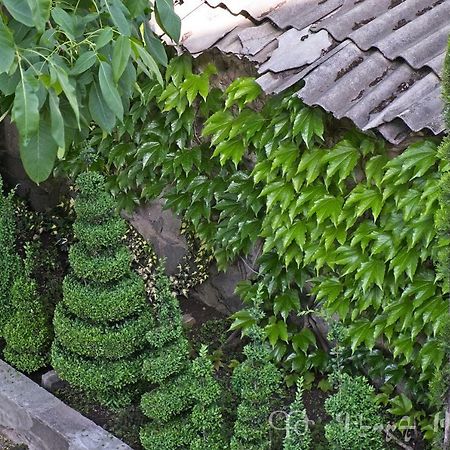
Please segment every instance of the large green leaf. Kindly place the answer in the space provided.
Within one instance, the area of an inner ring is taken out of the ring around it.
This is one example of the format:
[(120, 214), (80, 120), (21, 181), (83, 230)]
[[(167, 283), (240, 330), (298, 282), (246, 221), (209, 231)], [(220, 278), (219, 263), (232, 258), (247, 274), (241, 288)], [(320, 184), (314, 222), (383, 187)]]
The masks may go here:
[(90, 50), (85, 52), (80, 55), (75, 64), (71, 70), (70, 75), (77, 75), (81, 74), (85, 72), (93, 66), (97, 61), (97, 54), (93, 51)]
[(124, 109), (121, 98), (115, 83), (113, 79), (113, 72), (111, 67), (106, 61), (101, 61), (99, 68), (99, 83), (103, 98), (106, 103), (111, 111), (113, 111), (116, 116), (119, 120), (123, 120)]
[(44, 31), (46, 22), (49, 20), (50, 14), (51, 0), (28, 0), (28, 4), (31, 10), (32, 15), (32, 19), (37, 30), (41, 33)]
[(76, 16), (71, 16), (68, 12), (63, 9), (59, 7), (54, 7), (51, 11), (51, 15), (53, 19), (56, 23), (61, 29), (70, 39), (75, 40), (80, 31), (78, 27), (77, 28)]
[(164, 66), (167, 66), (168, 60), (166, 52), (164, 46), (160, 40), (160, 39), (155, 36), (148, 23), (145, 23), (144, 28), (144, 37), (146, 45), (147, 50), (155, 60), (155, 61)]
[(171, 38), (176, 42), (178, 42), (180, 38), (181, 26), (181, 20), (174, 11), (173, 0), (156, 0), (155, 5), (155, 10), (157, 22), (166, 33)]
[(5, 6), (13, 18), (19, 22), (29, 27), (33, 27), (34, 23), (33, 22), (32, 14), (27, 0), (3, 0), (2, 2)]
[(104, 5), (105, 3), (106, 8), (110, 15), (113, 22), (118, 28), (121, 35), (126, 36), (130, 36), (131, 32), (130, 25), (123, 11), (121, 2), (119, 3), (113, 0), (104, 0)]
[(53, 168), (57, 153), (58, 146), (52, 136), (51, 124), (47, 118), (42, 117), (37, 130), (27, 141), (22, 141), (20, 149), (21, 158), (25, 169), (28, 175), (34, 182), (39, 183), (45, 181), (49, 176)]
[(14, 61), (15, 55), (15, 45), (13, 36), (11, 32), (4, 22), (2, 17), (0, 15), (0, 47), (1, 51), (0, 64), (0, 73), (8, 73)]
[(131, 53), (131, 46), (129, 38), (125, 36), (119, 36), (114, 43), (113, 47), (112, 68), (114, 81), (118, 82), (124, 71), (128, 63)]
[(59, 107), (59, 98), (53, 90), (49, 90), (49, 95), (50, 116), (51, 120), (51, 128), (52, 136), (60, 148), (65, 148), (65, 129), (63, 117)]
[(93, 120), (105, 131), (110, 134), (116, 123), (116, 118), (114, 112), (110, 110), (103, 97), (100, 89), (97, 83), (93, 82), (90, 89), (89, 98), (89, 110)]
[(26, 75), (21, 78), (19, 83), (16, 88), (14, 102), (12, 110), (12, 119), (16, 124), (23, 141), (27, 140), (31, 134), (37, 130), (39, 125), (39, 100), (34, 87), (34, 80)]

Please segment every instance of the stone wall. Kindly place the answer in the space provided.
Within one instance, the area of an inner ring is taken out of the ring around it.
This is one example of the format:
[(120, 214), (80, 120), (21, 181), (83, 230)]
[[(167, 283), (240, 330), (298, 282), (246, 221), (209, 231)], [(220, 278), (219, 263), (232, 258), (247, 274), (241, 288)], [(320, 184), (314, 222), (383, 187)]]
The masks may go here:
[(30, 450), (132, 450), (131, 448), (65, 404), (25, 376), (4, 362), (0, 359), (0, 432), (13, 441), (27, 444)]

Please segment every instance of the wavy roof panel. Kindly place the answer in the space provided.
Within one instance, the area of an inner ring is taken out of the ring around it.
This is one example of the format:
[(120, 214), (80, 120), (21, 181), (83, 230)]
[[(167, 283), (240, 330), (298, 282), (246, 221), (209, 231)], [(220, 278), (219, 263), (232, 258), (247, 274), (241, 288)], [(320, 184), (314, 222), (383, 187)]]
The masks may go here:
[(348, 117), (362, 130), (376, 129), (394, 144), (400, 142), (410, 133), (427, 129), (436, 135), (444, 131), (444, 124), (442, 115), (443, 107), (440, 95), (440, 80), (450, 27), (450, 0), (186, 0), (176, 8), (182, 19), (182, 46), (196, 56), (212, 47), (254, 62), (260, 75), (257, 80), (266, 93), (279, 93), (303, 79), (305, 84), (297, 93), (308, 105), (320, 105), (338, 118)]

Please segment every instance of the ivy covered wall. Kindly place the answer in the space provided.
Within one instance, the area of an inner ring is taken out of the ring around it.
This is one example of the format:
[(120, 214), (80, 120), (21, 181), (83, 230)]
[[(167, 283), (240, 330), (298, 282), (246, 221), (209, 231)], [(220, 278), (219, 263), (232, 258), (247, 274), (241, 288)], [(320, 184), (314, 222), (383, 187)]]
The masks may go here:
[[(437, 153), (438, 139), (418, 138), (401, 153), (390, 150), (381, 139), (336, 122), (320, 109), (307, 107), (294, 95), (288, 92), (261, 102), (261, 92), (253, 78), (245, 77), (233, 81), (224, 92), (209, 83), (216, 72), (211, 64), (196, 74), (188, 57), (172, 59), (167, 69), (163, 86), (148, 80), (128, 115), (110, 138), (93, 132), (88, 145), (73, 150), (60, 165), (60, 170), (75, 173), (89, 166), (108, 175), (108, 185), (123, 207), (129, 209), (162, 195), (167, 207), (179, 214), (223, 269), (251, 252), (260, 255), (251, 267), (254, 280), (240, 284), (237, 292), (250, 306), (258, 288), (264, 293), (267, 316), (263, 325), (275, 359), (285, 370), (286, 383), (293, 384), (301, 373), (307, 386), (315, 378), (322, 381), (328, 370), (327, 344), (319, 328), (323, 321), (341, 320), (349, 329), (347, 362), (355, 369), (363, 370), (382, 387), (379, 399), (393, 415), (415, 417), (430, 438), (434, 432), (433, 421), (441, 418), (428, 397), (428, 384), (443, 359), (443, 349), (435, 343), (447, 312), (447, 304), (443, 297), (447, 290), (435, 270), (437, 251), (449, 241), (436, 235), (434, 223), (439, 194), (439, 172), (446, 164)], [(235, 313), (233, 329), (245, 329), (256, 320), (248, 309)]]

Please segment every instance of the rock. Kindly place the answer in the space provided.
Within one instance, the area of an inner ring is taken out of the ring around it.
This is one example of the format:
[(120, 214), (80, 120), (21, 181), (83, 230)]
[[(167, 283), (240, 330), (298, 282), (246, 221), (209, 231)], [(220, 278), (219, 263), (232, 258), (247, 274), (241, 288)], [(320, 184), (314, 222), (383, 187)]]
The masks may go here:
[(182, 318), (184, 328), (188, 329), (192, 329), (196, 324), (196, 321), (194, 317), (190, 314), (184, 314)]
[(166, 271), (168, 275), (172, 275), (177, 271), (177, 266), (188, 251), (186, 240), (180, 233), (181, 225), (181, 221), (172, 211), (163, 209), (164, 199), (157, 199), (149, 203), (136, 209), (132, 215), (123, 214), (125, 217), (146, 240), (151, 243), (154, 250), (158, 256), (166, 258)]
[(67, 382), (66, 382), (59, 377), (55, 371), (56, 370), (51, 370), (42, 375), (41, 380), (41, 386), (45, 389), (50, 392), (55, 392), (56, 390), (64, 387), (67, 386)]

